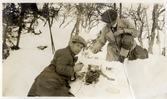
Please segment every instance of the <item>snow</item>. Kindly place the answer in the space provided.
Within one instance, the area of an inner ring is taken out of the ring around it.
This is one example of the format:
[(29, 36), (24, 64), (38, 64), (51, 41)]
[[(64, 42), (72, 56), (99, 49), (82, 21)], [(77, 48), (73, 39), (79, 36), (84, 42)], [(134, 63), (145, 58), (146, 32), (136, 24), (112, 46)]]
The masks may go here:
[[(94, 59), (79, 59), (80, 62), (81, 60), (84, 64), (85, 62), (84, 67), (81, 72), (83, 72), (87, 70), (87, 68), (88, 64), (92, 64), (101, 66), (102, 70), (103, 73), (108, 75), (110, 78), (114, 78), (116, 80), (114, 81), (110, 81), (101, 75), (100, 74), (99, 82), (98, 82), (94, 85), (85, 85), (85, 81), (84, 83), (83, 80), (78, 80), (74, 82), (72, 82), (71, 87), (72, 87), (70, 91), (74, 93), (76, 97), (84, 96), (93, 97), (111, 97), (121, 99), (125, 99), (125, 97), (132, 99), (131, 96), (131, 94), (126, 77), (124, 71), (123, 66), (124, 65), (118, 62), (111, 62), (101, 61)], [(106, 67), (110, 68), (114, 68), (111, 70), (106, 70)]]
[[(82, 52), (78, 55), (80, 63), (81, 62), (85, 64), (81, 72), (86, 71), (88, 64), (92, 64), (101, 66), (102, 72), (115, 79), (115, 81), (110, 81), (100, 75), (99, 82), (93, 85), (85, 85), (84, 81), (78, 79), (71, 83), (71, 92), (77, 97), (111, 97), (114, 99), (167, 99), (167, 62), (167, 58), (161, 55), (157, 54), (153, 55), (149, 55), (149, 59), (141, 60), (140, 59), (133, 61), (128, 61), (126, 65), (119, 62), (109, 62), (105, 61), (105, 57), (106, 51), (105, 46), (102, 52), (95, 54), (89, 53), (89, 58), (83, 55)], [(35, 31), (41, 30), (43, 34), (39, 35), (35, 35), (30, 33), (21, 35), (20, 44), (21, 50), (11, 51), (10, 56), (5, 60), (3, 60), (2, 67), (2, 96), (7, 97), (26, 97), (29, 90), (36, 76), (47, 66), (48, 66), (53, 57), (50, 39), (49, 29), (47, 25), (45, 28), (41, 22)], [(58, 25), (53, 25), (52, 29), (54, 41), (55, 46), (56, 50), (67, 46), (72, 28), (69, 27), (64, 29), (58, 28)], [(88, 39), (96, 37), (97, 30), (101, 30), (99, 28), (94, 31), (90, 34), (82, 33), (81, 35), (86, 39)], [(47, 48), (43, 50), (39, 50), (37, 47), (39, 46), (47, 46)], [(105, 69), (108, 67), (114, 68), (110, 71)]]
[[(129, 62), (127, 67), (126, 68), (128, 76), (130, 82), (134, 93), (135, 99), (153, 99), (159, 95), (165, 95), (167, 96), (167, 75), (166, 77), (167, 73), (167, 62), (165, 57), (157, 55), (149, 55), (149, 59), (143, 60), (137, 60), (132, 62), (132, 61)], [(166, 99), (167, 97), (165, 98), (161, 98), (163, 99)], [(137, 64), (139, 65), (136, 65)]]

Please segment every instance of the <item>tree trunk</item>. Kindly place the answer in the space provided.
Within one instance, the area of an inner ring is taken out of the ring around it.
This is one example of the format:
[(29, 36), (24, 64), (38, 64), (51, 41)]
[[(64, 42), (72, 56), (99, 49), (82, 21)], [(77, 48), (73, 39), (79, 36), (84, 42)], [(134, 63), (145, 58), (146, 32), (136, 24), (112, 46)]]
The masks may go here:
[(120, 3), (120, 16), (119, 16), (121, 20), (122, 16), (122, 3)]
[(114, 10), (116, 10), (116, 3), (114, 3)]
[(24, 3), (26, 4), (22, 3), (21, 3), (20, 7), (22, 8), (20, 8), (21, 10), (19, 22), (19, 28), (18, 33), (16, 46), (13, 47), (13, 49), (18, 50), (19, 48), (20, 38), (23, 27), (23, 22), (24, 16), (26, 12), (27, 8), (24, 7), (28, 4)]
[(151, 35), (151, 40), (149, 44), (148, 52), (151, 54), (153, 54), (153, 48), (155, 36), (155, 30), (158, 24), (158, 15), (157, 11), (158, 7), (158, 4), (155, 4), (153, 8), (152, 17), (153, 22), (152, 26)]
[(75, 30), (76, 28), (75, 35), (78, 35), (80, 31), (79, 30), (81, 17), (81, 13), (79, 12), (77, 16), (77, 19), (75, 27), (76, 27)]
[[(76, 22), (71, 33), (70, 39), (71, 38), (72, 38), (73, 35), (77, 35), (79, 34), (80, 30), (79, 31), (80, 25), (81, 17), (83, 9), (82, 8), (82, 4), (78, 4), (80, 5), (76, 5), (77, 11), (78, 13), (76, 18)], [(74, 33), (75, 33), (76, 34), (74, 34)]]
[(22, 28), (22, 24), (20, 24), (18, 32), (17, 40), (16, 47), (19, 48), (20, 39)]
[(141, 23), (142, 25), (140, 28), (140, 33), (138, 39), (140, 43), (140, 47), (141, 45), (143, 47), (142, 37), (143, 29), (144, 26), (143, 25), (145, 24)]
[(36, 19), (35, 17), (34, 17), (31, 22), (30, 25), (30, 27), (28, 29), (28, 33), (32, 31), (33, 30), (35, 29), (33, 28), (32, 27)]
[(8, 23), (8, 21), (6, 25), (3, 25), (3, 36), (2, 49), (2, 59), (6, 59), (9, 55), (10, 53), (9, 50), (10, 52), (8, 45), (6, 43), (7, 35)]
[(156, 40), (156, 44), (158, 44), (159, 48), (159, 54), (161, 54), (162, 50), (161, 52), (161, 48), (160, 43), (161, 43), (160, 39), (159, 30), (157, 28), (157, 33)]
[(59, 26), (60, 29), (61, 27), (65, 22), (66, 16), (67, 15), (63, 15), (63, 20)]
[(54, 54), (55, 50), (54, 42), (53, 39), (51, 27), (50, 18), (48, 15), (48, 23), (50, 32), (51, 42), (52, 50), (52, 54)]
[(38, 13), (38, 9), (36, 3), (32, 3), (28, 5), (30, 6), (30, 7), (33, 12), (33, 17), (34, 17), (31, 22), (30, 25), (29, 30), (28, 28), (28, 33), (32, 30), (34, 30), (34, 28), (32, 28), (33, 25), (38, 16), (37, 17)]
[(6, 25), (3, 25), (3, 43), (7, 44), (6, 43), (6, 36), (8, 35), (6, 35), (8, 27), (8, 21)]
[(15, 50), (19, 49), (20, 38), (23, 26), (23, 22), (24, 16), (25, 13), (23, 12), (21, 12), (21, 17), (19, 21), (20, 21), (19, 24), (19, 28), (18, 33), (16, 47), (15, 45)]
[(146, 20), (147, 22), (146, 21), (147, 25), (148, 38), (148, 42), (152, 41), (150, 39), (150, 34), (148, 22), (148, 19), (147, 14), (145, 9)]

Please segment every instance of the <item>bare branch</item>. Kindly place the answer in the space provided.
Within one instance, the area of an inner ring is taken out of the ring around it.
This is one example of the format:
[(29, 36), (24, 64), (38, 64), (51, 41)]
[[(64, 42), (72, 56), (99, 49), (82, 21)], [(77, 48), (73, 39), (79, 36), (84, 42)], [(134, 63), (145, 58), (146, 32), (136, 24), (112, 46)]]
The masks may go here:
[(164, 9), (163, 9), (157, 14), (159, 15), (166, 10)]

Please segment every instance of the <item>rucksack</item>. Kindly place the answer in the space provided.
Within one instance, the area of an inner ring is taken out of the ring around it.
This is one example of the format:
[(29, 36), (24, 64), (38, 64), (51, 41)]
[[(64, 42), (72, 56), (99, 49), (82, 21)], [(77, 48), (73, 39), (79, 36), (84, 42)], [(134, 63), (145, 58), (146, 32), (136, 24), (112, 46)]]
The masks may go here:
[(148, 57), (148, 51), (144, 48), (138, 45), (136, 45), (136, 46), (129, 54), (129, 60), (143, 59), (149, 58)]

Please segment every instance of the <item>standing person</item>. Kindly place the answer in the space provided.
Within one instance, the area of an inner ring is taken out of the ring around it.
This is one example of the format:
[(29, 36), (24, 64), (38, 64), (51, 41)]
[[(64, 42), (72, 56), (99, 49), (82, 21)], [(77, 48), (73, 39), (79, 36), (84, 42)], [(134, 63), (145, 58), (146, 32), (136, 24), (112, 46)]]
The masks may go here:
[(118, 61), (123, 62), (125, 57), (128, 57), (128, 53), (134, 49), (136, 45), (136, 43), (134, 39), (136, 36), (137, 38), (139, 34), (132, 23), (126, 19), (119, 19), (116, 11), (112, 9), (108, 9), (110, 10), (106, 10), (101, 16), (102, 21), (106, 23), (106, 24), (102, 29), (99, 36), (96, 40), (96, 42), (92, 47), (91, 51), (95, 54), (100, 51), (103, 46), (104, 46), (107, 41), (109, 42), (107, 48), (106, 62), (107, 61)]
[(28, 96), (74, 96), (73, 94), (69, 92), (70, 87), (68, 81), (72, 80), (71, 79), (71, 77), (73, 77), (75, 73), (76, 72), (81, 70), (83, 66), (84, 65), (80, 63), (76, 63), (77, 59), (77, 57), (75, 57), (85, 46), (86, 48), (86, 42), (82, 37), (78, 36), (74, 36), (72, 39), (72, 42), (65, 48), (57, 50), (52, 61), (51, 61), (50, 65), (45, 68), (36, 78), (28, 94)]

